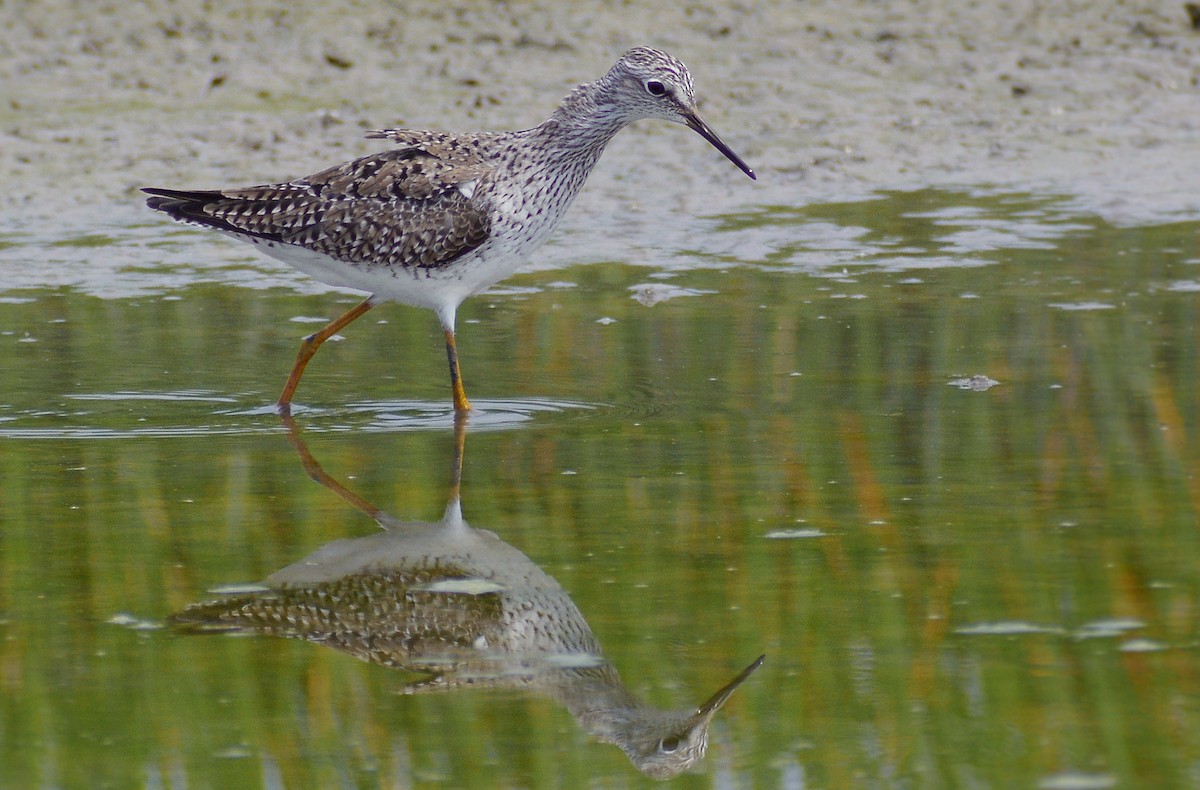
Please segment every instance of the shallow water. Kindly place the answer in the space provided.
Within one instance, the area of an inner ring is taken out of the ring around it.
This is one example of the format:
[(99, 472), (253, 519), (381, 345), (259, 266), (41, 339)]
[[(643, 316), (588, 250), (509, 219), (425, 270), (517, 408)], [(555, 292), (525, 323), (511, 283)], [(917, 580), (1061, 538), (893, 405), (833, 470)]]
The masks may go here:
[[(1200, 433), (1197, 222), (1116, 228), (1056, 197), (981, 191), (892, 192), (861, 202), (759, 209), (701, 220), (706, 233), (667, 244), (651, 262), (556, 266), (517, 277), (461, 308), (459, 341), (468, 391), (480, 410), (467, 425), (461, 487), (463, 517), (518, 551), (566, 592), (630, 692), (659, 708), (695, 706), (763, 652), (768, 657), (715, 718), (708, 755), (684, 781), (695, 786), (1186, 786), (1200, 767), (1198, 660)], [(598, 742), (559, 700), (535, 689), (477, 689), (402, 695), (417, 676), (299, 640), (177, 634), (167, 618), (223, 588), (257, 582), (331, 543), (379, 533), (373, 519), (312, 479), (283, 423), (269, 410), (303, 334), (352, 303), (226, 241), (138, 218), (100, 234), (11, 234), (1, 241), (0, 378), (0, 783), (9, 786), (628, 786), (641, 777), (616, 747)], [(439, 331), (431, 314), (392, 306), (374, 312), (317, 355), (298, 393), (295, 417), (304, 450), (344, 489), (398, 522), (437, 522), (453, 492), (454, 431)]]

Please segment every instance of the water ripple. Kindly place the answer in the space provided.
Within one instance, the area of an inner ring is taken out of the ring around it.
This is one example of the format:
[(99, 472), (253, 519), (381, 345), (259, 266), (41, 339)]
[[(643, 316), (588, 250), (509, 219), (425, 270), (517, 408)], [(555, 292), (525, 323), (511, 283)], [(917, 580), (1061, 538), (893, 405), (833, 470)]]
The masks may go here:
[[(67, 394), (66, 401), (95, 405), (91, 409), (43, 408), (11, 412), (0, 417), (0, 438), (32, 439), (105, 439), (275, 434), (285, 430), (273, 404), (249, 403), (250, 395), (233, 395), (199, 391), (144, 392), (123, 392)], [(452, 428), (456, 417), (448, 401), (388, 400), (356, 402), (332, 408), (293, 405), (292, 415), (303, 422), (306, 429), (316, 432), (342, 432), (359, 431), (381, 433)], [(528, 399), (475, 399), (468, 425), (472, 431), (506, 430), (523, 426), (540, 416), (594, 410), (602, 405), (573, 401), (532, 398)], [(234, 404), (233, 408), (186, 410), (199, 404)], [(154, 405), (169, 404), (176, 408), (155, 410)]]

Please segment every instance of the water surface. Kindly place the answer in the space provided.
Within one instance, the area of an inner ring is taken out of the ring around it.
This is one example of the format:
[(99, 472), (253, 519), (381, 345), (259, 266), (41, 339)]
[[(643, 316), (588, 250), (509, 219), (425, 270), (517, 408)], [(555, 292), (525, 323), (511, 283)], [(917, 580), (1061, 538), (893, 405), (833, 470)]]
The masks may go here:
[[(521, 275), (462, 306), (458, 336), (468, 391), (481, 410), (468, 424), (461, 487), (463, 516), (520, 552), (568, 594), (631, 694), (663, 709), (694, 706), (762, 653), (768, 657), (714, 720), (708, 757), (681, 781), (692, 786), (1186, 786), (1200, 765), (1197, 627), (1200, 485), (1197, 222), (1115, 227), (1052, 195), (918, 190), (803, 208), (772, 206), (700, 219), (706, 232), (641, 264), (604, 259)], [(225, 588), (257, 582), (333, 542), (375, 535), (375, 521), (309, 477), (282, 423), (270, 410), (302, 336), (355, 298), (318, 288), (229, 242), (139, 219), (85, 234), (9, 233), (0, 251), (7, 287), (0, 294), (0, 685), (0, 784), (15, 786), (629, 786), (643, 779), (616, 747), (599, 742), (556, 700), (512, 688), (404, 695), (415, 676), (300, 640), (182, 635), (165, 626), (170, 615)], [(398, 521), (438, 522), (451, 492), (454, 438), (440, 333), (429, 313), (388, 306), (349, 328), (315, 358), (297, 395), (296, 421), (314, 458), (346, 489)]]

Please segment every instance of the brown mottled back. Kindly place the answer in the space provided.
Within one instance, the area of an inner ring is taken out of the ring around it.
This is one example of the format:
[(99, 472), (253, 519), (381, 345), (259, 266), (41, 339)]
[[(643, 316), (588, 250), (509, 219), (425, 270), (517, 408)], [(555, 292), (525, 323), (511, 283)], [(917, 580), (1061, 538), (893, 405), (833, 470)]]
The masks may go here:
[(438, 267), (476, 248), (487, 239), (490, 226), (488, 196), (493, 169), (477, 150), (448, 135), (425, 132), (412, 135), (411, 146), (369, 155), (287, 183), (207, 191), (154, 190), (151, 207), (166, 212), (174, 218), (237, 235), (302, 247), (348, 263), (394, 267)]

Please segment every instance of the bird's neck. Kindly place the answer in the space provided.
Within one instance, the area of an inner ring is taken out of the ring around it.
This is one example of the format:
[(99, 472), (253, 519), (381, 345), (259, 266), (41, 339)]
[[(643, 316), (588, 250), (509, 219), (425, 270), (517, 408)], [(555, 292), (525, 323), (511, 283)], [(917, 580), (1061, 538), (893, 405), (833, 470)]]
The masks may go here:
[(603, 79), (596, 82), (579, 85), (563, 101), (548, 120), (539, 127), (552, 143), (569, 151), (594, 152), (595, 158), (618, 132), (632, 120), (616, 103), (610, 100), (608, 84)]

